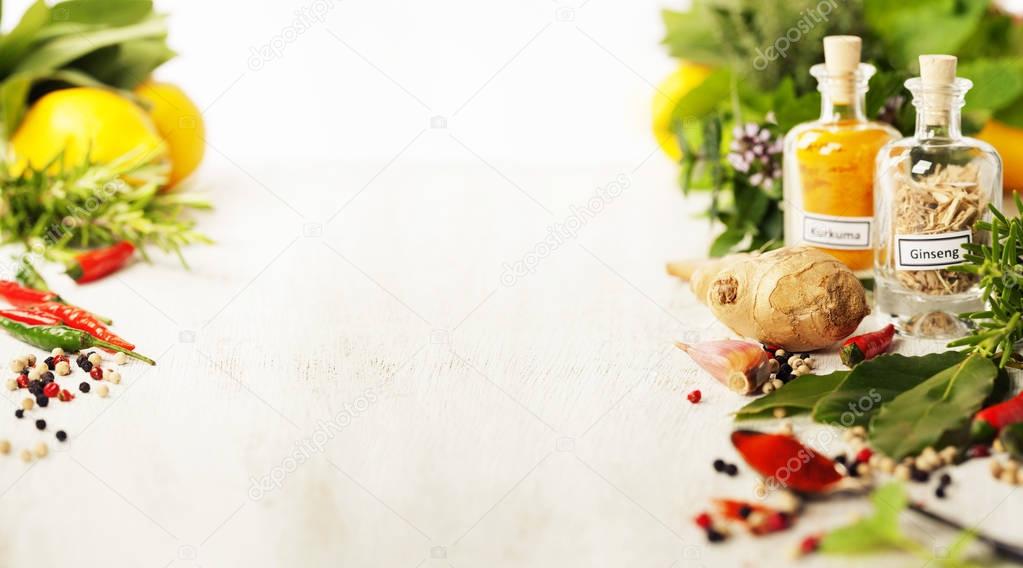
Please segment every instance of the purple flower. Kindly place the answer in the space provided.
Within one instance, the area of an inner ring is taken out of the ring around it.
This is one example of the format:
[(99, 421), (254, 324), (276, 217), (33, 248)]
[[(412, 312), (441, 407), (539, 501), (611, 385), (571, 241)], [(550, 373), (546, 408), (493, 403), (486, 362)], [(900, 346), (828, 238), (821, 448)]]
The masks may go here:
[(756, 123), (747, 123), (743, 125), (737, 125), (732, 129), (733, 139), (729, 146), (727, 160), (735, 171), (746, 175), (749, 184), (767, 190), (771, 189), (781, 173), (782, 140), (776, 138), (771, 130)]

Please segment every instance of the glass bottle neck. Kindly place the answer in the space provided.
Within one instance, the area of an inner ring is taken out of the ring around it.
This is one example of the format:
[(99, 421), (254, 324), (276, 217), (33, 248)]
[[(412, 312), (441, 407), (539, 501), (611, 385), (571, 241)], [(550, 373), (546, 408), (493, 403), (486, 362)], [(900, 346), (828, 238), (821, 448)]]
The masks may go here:
[(920, 140), (941, 139), (956, 139), (962, 137), (961, 124), (961, 111), (957, 108), (923, 108), (917, 107), (915, 137)]
[(822, 94), (822, 104), (820, 121), (825, 123), (855, 121), (866, 122), (865, 110), (865, 92), (860, 92), (853, 95), (849, 101), (837, 101), (825, 90)]

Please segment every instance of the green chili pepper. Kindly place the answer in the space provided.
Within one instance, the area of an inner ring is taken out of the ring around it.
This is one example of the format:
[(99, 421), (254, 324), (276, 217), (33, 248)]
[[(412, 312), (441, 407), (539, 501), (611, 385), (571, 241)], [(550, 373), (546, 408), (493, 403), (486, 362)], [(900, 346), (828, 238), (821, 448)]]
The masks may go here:
[(93, 347), (97, 347), (123, 353), (128, 356), (155, 366), (155, 361), (135, 352), (93, 337), (87, 333), (62, 325), (28, 325), (24, 323), (0, 317), (0, 325), (10, 334), (19, 340), (47, 351), (51, 351), (58, 347), (69, 353), (76, 352)]

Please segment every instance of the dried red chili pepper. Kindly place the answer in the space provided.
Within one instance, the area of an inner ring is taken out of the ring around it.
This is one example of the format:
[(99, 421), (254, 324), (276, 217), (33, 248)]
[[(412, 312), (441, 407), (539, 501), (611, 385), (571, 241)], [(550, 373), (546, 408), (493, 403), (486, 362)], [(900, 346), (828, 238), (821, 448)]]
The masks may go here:
[(135, 350), (135, 345), (125, 340), (112, 332), (88, 311), (70, 305), (54, 302), (46, 302), (30, 306), (27, 310), (50, 316), (69, 327), (87, 332), (94, 337), (128, 350)]
[(11, 310), (0, 310), (0, 317), (12, 320), (21, 323), (29, 325), (60, 325), (61, 321), (49, 315), (32, 311), (27, 309), (13, 309)]
[(887, 351), (891, 344), (895, 333), (895, 328), (893, 324), (889, 324), (881, 330), (867, 333), (847, 339), (840, 350), (840, 356), (843, 363), (848, 366), (852, 367), (865, 360), (871, 359)]
[(983, 409), (974, 416), (971, 426), (971, 437), (974, 442), (990, 442), (1003, 427), (1023, 421), (1023, 393), (1019, 393), (1011, 399)]
[(75, 255), (74, 259), (65, 272), (78, 283), (85, 283), (95, 281), (121, 269), (135, 252), (135, 247), (129, 241), (122, 241), (110, 246), (92, 250)]
[(781, 434), (766, 434), (754, 431), (740, 430), (732, 433), (731, 441), (745, 461), (756, 471), (766, 478), (772, 479), (782, 487), (786, 487), (801, 492), (814, 493), (826, 490), (842, 479), (842, 475), (837, 471), (834, 462), (800, 443), (795, 437)]

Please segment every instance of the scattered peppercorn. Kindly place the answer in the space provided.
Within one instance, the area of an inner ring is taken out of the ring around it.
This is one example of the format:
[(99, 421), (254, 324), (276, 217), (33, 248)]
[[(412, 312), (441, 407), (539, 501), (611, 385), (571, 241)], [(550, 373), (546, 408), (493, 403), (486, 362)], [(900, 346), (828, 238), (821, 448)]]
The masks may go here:
[(49, 402), (49, 397), (44, 394), (40, 394), (36, 396), (36, 403), (41, 407), (47, 407)]
[(84, 362), (88, 362), (88, 355), (85, 353), (80, 353), (76, 358), (76, 363), (80, 366), (82, 366)]
[(927, 482), (930, 478), (930, 474), (926, 471), (916, 468), (914, 465), (911, 469), (911, 479), (916, 482), (923, 483)]
[(989, 446), (978, 444), (970, 447), (967, 453), (968, 457), (975, 458), (986, 457), (990, 455), (990, 450)]
[(833, 461), (840, 464), (840, 465), (845, 466), (847, 465), (847, 456), (844, 454), (838, 454), (833, 457)]
[(860, 463), (867, 463), (873, 455), (873, 451), (869, 448), (863, 448), (857, 453), (856, 457), (856, 461)]
[(723, 473), (728, 465), (721, 459), (715, 459), (713, 463), (713, 467), (716, 472)]
[(40, 375), (40, 379), (45, 383), (46, 382), (52, 382), (56, 379), (53, 373), (49, 371), (46, 371)]
[(721, 542), (725, 540), (725, 535), (719, 531), (712, 529), (708, 529), (706, 533), (708, 541), (714, 543)]
[(939, 485), (935, 490), (935, 496), (940, 499), (944, 499), (946, 496), (945, 486), (941, 485)]
[(51, 356), (52, 357), (47, 357), (44, 361), (47, 367), (50, 371), (54, 370), (55, 366), (54, 358)]
[(810, 554), (814, 552), (818, 549), (820, 541), (820, 537), (816, 535), (811, 535), (804, 538), (800, 545), (800, 552), (803, 554)]
[(44, 430), (46, 427), (46, 421), (42, 419), (38, 419), (37, 421), (36, 419), (35, 425), (38, 430)]
[(54, 397), (59, 394), (60, 388), (58, 384), (54, 382), (51, 382), (46, 384), (43, 388), (43, 394), (48, 397)]
[(687, 395), (687, 399), (694, 404), (699, 403), (702, 397), (701, 391), (697, 389), (692, 391)]
[(24, 410), (19, 408), (15, 412), (15, 414), (16, 418), (21, 419), (24, 417)]
[(89, 383), (82, 381), (79, 386), (79, 390), (83, 393), (87, 393), (90, 391), (91, 387)]
[(66, 441), (67, 437), (67, 433), (62, 430), (60, 430), (56, 432), (56, 437), (58, 441), (62, 442)]
[(27, 388), (29, 383), (28, 377), (24, 375), (19, 375), (16, 381), (19, 388)]
[(85, 372), (89, 372), (93, 370), (93, 364), (87, 360), (79, 363), (80, 368)]
[(97, 366), (93, 368), (90, 372), (90, 376), (95, 380), (102, 380), (103, 376), (103, 372), (101, 368)]
[(733, 477), (738, 474), (738, 467), (734, 464), (728, 464), (726, 467), (725, 472), (728, 476)]
[(744, 519), (749, 517), (753, 510), (749, 505), (742, 505), (738, 511), (739, 516)]
[(76, 397), (67, 390), (65, 389), (60, 392), (59, 399), (63, 402), (67, 402), (72, 400)]

